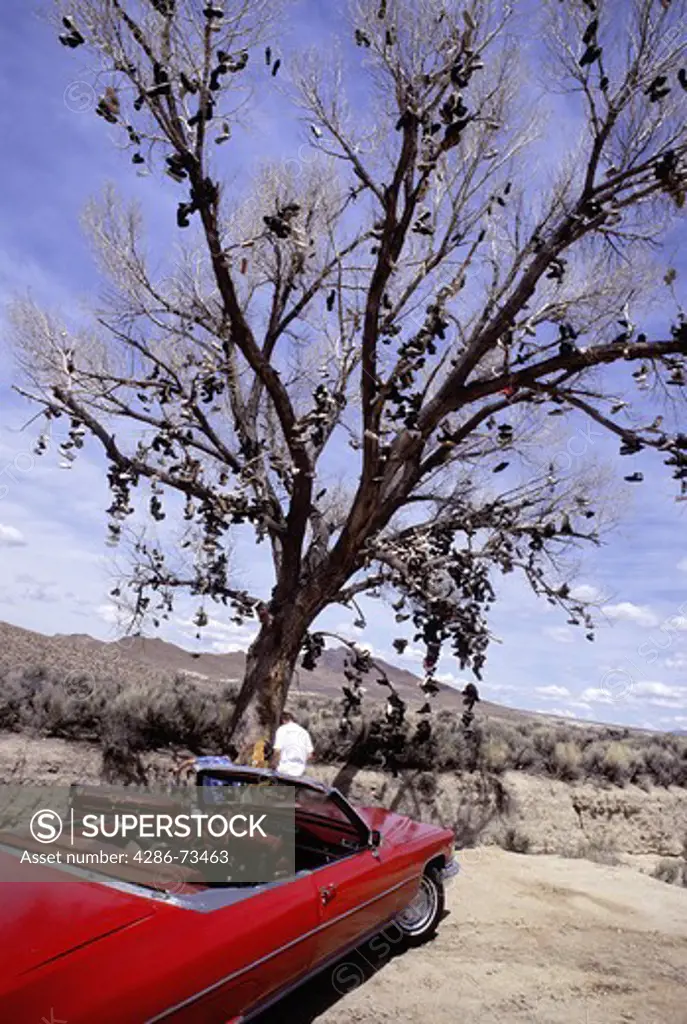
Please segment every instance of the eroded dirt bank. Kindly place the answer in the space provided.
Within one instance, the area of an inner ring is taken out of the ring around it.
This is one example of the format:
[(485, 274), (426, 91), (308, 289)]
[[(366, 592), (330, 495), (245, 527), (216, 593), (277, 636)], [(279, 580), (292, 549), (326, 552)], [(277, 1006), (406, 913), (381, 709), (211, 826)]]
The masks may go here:
[[(584, 856), (587, 852), (637, 860), (637, 865), (649, 868), (659, 857), (680, 857), (687, 834), (687, 789), (653, 787), (649, 792), (634, 786), (601, 788), (589, 783), (574, 784), (512, 772), (492, 778), (443, 774), (434, 778), (424, 773), (405, 773), (396, 779), (368, 770), (337, 769), (333, 766), (313, 766), (311, 775), (336, 785), (355, 802), (380, 804), (421, 819), (454, 827), (461, 848), (501, 841), (506, 830), (516, 832), (516, 840), (526, 841), (531, 853), (561, 853), (567, 856)], [(98, 746), (0, 733), (0, 782), (30, 781), (37, 784), (99, 781), (102, 760)], [(146, 759), (164, 775), (173, 765), (169, 754), (152, 754)]]
[(351, 777), (330, 767), (315, 767), (312, 774), (343, 787), (353, 801), (379, 803), (424, 820), (432, 820), (455, 828), (460, 846), (489, 844), (501, 838), (506, 829), (514, 830), (520, 838), (527, 841), (530, 853), (561, 853), (567, 856), (582, 856), (587, 852), (655, 858), (680, 856), (687, 836), (687, 790), (673, 787), (644, 790), (635, 786), (600, 788), (589, 783), (574, 784), (512, 772), (496, 778), (442, 774), (435, 779), (413, 773), (395, 780), (375, 772), (361, 771)]

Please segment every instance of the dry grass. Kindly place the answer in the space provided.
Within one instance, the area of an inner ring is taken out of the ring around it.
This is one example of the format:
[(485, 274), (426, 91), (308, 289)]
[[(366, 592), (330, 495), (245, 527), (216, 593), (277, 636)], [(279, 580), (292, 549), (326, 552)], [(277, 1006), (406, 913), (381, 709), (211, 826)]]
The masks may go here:
[(531, 844), (531, 839), (529, 835), (520, 829), (511, 826), (506, 828), (499, 838), (499, 844), (501, 848), (507, 851), (522, 854), (528, 854)]
[(653, 877), (666, 883), (680, 886), (687, 887), (687, 861), (676, 858), (663, 858), (657, 864), (652, 873)]
[(606, 865), (616, 865), (621, 863), (617, 848), (611, 840), (598, 839), (585, 839), (567, 849), (563, 847), (560, 851), (560, 855), (574, 859), (583, 859)]
[(659, 861), (652, 872), (652, 877), (667, 883), (680, 886), (687, 887), (687, 833), (683, 842), (683, 848), (681, 857), (664, 858)]

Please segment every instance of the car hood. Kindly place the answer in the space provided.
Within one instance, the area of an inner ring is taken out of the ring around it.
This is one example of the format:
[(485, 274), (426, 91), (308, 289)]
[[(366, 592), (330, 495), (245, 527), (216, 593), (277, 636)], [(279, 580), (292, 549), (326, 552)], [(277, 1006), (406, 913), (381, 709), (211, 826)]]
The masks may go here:
[(17, 873), (17, 857), (0, 851), (0, 930), (3, 940), (2, 977), (6, 981), (45, 965), (74, 950), (149, 918), (156, 911), (152, 901), (105, 886), (89, 882), (64, 880), (64, 874), (46, 869), (37, 869), (35, 881), (27, 881), (27, 872)]

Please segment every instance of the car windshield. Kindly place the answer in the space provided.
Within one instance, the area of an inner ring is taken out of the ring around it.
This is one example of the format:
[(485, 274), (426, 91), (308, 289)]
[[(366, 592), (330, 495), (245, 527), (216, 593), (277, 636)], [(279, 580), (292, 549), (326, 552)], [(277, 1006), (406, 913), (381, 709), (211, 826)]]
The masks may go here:
[[(367, 827), (339, 794), (319, 788), (319, 784), (253, 770), (233, 768), (199, 770), (197, 777), (199, 784), (204, 787), (257, 785), (277, 786), (283, 790), (289, 790), (295, 805), (297, 823), (315, 819), (336, 825), (339, 830), (364, 841)], [(214, 798), (208, 794), (202, 801), (209, 802)]]
[(351, 824), (351, 817), (345, 811), (343, 807), (336, 803), (330, 794), (302, 787), (295, 790), (296, 807), (309, 814)]

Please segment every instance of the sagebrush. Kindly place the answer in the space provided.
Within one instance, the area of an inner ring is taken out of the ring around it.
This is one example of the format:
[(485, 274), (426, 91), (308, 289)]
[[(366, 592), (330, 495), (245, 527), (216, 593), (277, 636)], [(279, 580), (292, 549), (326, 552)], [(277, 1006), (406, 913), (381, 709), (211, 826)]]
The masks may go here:
[[(447, 708), (430, 717), (411, 714), (397, 730), (390, 750), (382, 707), (371, 702), (365, 715), (359, 714), (342, 729), (341, 708), (329, 698), (301, 694), (293, 696), (292, 707), (298, 720), (312, 732), (319, 762), (396, 770), (414, 769), (429, 773), (448, 771), (500, 774), (510, 769), (569, 781), (595, 780), (614, 785), (687, 786), (687, 738), (675, 735), (638, 733), (625, 729), (559, 724), (534, 719), (508, 720), (485, 716), (466, 734), (457, 713)], [(199, 753), (220, 753), (227, 747), (237, 687), (230, 683), (210, 683), (181, 674), (167, 675), (146, 665), (121, 661), (109, 670), (105, 660), (102, 674), (64, 670), (64, 665), (35, 665), (25, 668), (0, 668), (0, 730), (100, 743), (106, 764), (121, 765), (134, 762), (146, 751), (169, 749)], [(431, 775), (424, 785), (431, 787)]]

